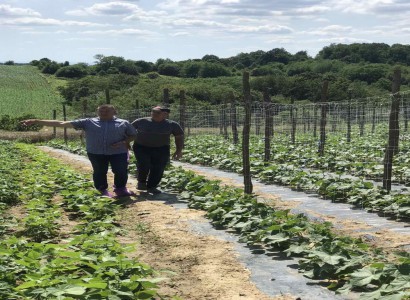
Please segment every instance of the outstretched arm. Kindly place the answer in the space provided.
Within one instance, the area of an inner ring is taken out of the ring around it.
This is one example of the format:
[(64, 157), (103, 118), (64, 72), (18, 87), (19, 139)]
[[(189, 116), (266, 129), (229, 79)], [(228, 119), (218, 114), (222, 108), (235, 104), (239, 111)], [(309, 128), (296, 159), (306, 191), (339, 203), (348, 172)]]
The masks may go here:
[(184, 135), (177, 135), (179, 136), (175, 136), (175, 140), (176, 150), (174, 154), (173, 153), (172, 158), (177, 160), (181, 158), (182, 156), (182, 151), (184, 143)]
[(30, 119), (25, 120), (21, 121), (21, 124), (28, 126), (33, 124), (37, 125), (53, 127), (73, 128), (74, 128), (70, 121), (49, 120)]

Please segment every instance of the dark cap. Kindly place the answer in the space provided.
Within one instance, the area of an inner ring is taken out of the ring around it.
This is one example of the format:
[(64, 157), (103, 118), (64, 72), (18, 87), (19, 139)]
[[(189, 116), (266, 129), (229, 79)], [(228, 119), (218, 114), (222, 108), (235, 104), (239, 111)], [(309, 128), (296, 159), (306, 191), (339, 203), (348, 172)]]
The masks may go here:
[(151, 109), (153, 110), (160, 111), (170, 113), (170, 108), (162, 106), (156, 106)]

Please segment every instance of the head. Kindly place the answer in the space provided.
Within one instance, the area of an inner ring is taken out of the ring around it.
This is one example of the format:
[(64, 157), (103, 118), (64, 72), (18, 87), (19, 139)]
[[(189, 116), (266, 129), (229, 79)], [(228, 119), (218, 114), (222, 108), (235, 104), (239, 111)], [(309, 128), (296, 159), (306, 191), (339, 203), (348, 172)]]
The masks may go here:
[(100, 105), (97, 109), (97, 114), (100, 118), (102, 121), (112, 120), (117, 112), (114, 106), (109, 104), (102, 104), (104, 105)]
[(164, 119), (168, 118), (169, 112), (170, 114), (170, 109), (165, 107), (159, 106), (155, 106), (157, 107), (153, 107), (151, 111), (151, 117), (154, 121), (159, 122), (163, 121)]

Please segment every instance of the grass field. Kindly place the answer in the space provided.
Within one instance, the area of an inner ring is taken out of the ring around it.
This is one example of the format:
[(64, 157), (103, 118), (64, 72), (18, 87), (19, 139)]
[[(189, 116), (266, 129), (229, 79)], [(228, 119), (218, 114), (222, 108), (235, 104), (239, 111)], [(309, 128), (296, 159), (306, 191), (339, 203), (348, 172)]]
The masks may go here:
[(52, 118), (52, 113), (53, 109), (57, 109), (57, 114), (61, 116), (63, 98), (57, 92), (55, 88), (55, 84), (49, 81), (46, 77), (42, 75), (36, 67), (30, 66), (16, 66), (0, 65), (0, 116), (5, 115), (9, 115), (13, 117), (17, 117), (26, 114), (32, 114), (39, 118)]

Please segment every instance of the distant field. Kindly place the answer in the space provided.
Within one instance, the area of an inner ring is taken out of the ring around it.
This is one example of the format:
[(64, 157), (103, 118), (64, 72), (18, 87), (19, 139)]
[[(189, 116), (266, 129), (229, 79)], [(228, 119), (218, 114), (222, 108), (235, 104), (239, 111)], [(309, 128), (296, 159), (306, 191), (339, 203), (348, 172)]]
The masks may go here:
[(61, 116), (62, 106), (61, 104), (63, 100), (54, 88), (55, 84), (52, 82), (48, 82), (47, 78), (40, 73), (36, 67), (30, 66), (16, 66), (0, 65), (0, 116), (5, 115), (9, 115), (15, 117), (30, 113), (39, 118), (52, 118), (52, 112), (55, 108), (59, 117)]

